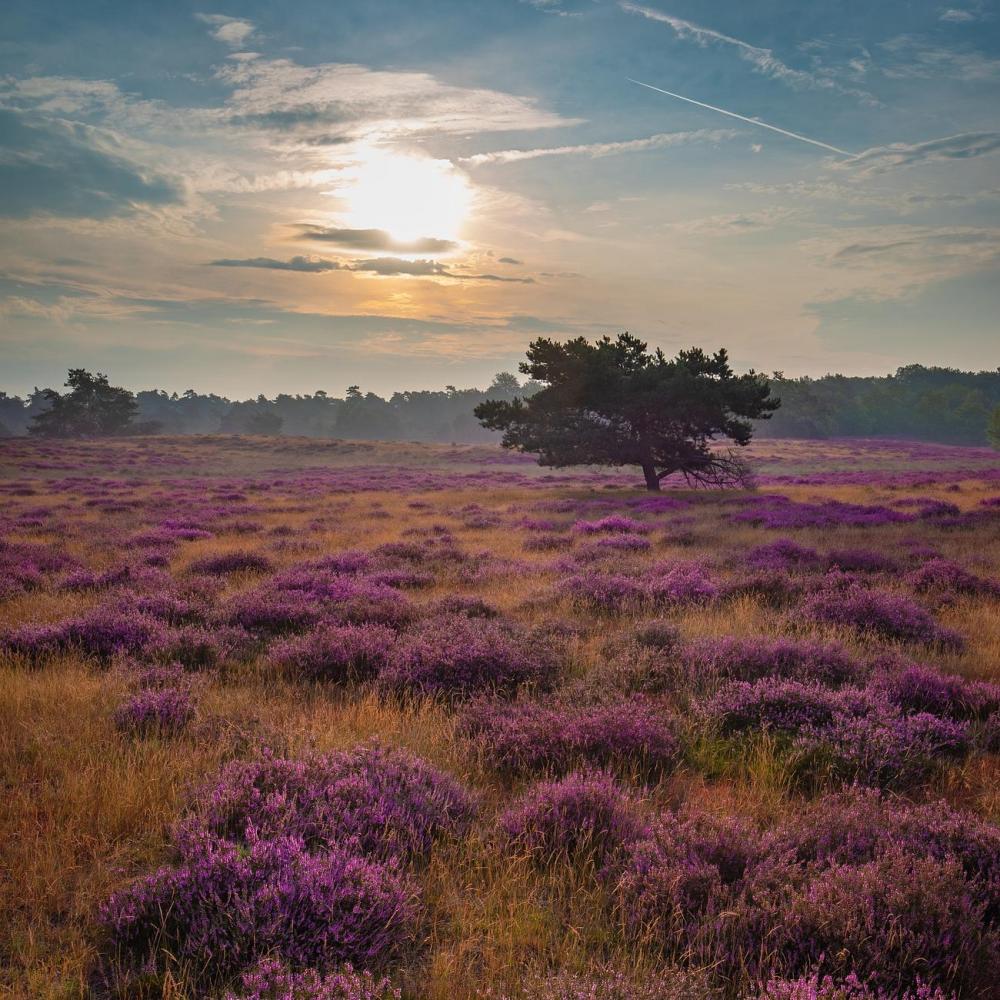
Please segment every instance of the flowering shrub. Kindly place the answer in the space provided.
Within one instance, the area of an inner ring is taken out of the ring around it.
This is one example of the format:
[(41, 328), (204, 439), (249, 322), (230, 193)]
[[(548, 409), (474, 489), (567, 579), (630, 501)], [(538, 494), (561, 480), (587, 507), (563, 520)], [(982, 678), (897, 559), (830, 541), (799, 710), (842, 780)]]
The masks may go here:
[(263, 573), (272, 571), (274, 567), (272, 562), (264, 556), (254, 552), (246, 551), (231, 551), (225, 553), (201, 558), (193, 561), (189, 568), (191, 572), (212, 575), (225, 575), (237, 573)]
[(384, 626), (370, 624), (340, 626), (324, 624), (308, 634), (278, 641), (271, 646), (269, 652), (273, 661), (291, 675), (307, 680), (356, 681), (374, 677), (385, 664), (397, 634)]
[(324, 976), (312, 969), (293, 973), (274, 958), (264, 960), (253, 969), (242, 976), (239, 992), (228, 992), (223, 1000), (401, 1000), (401, 992), (393, 987), (387, 978), (374, 976), (369, 972), (358, 973), (348, 964), (338, 971)]
[(788, 936), (784, 958), (802, 972), (821, 964), (833, 974), (843, 976), (853, 972), (873, 986), (889, 990), (906, 989), (924, 981), (936, 986), (982, 988), (990, 981), (998, 959), (997, 942), (985, 927), (982, 905), (974, 901), (960, 865), (953, 859), (920, 858), (891, 848), (875, 860), (855, 866), (834, 864), (814, 877), (801, 892), (793, 895), (785, 923)]
[(115, 712), (114, 721), (119, 731), (141, 736), (152, 735), (173, 735), (183, 730), (193, 718), (194, 712), (190, 694), (187, 690), (171, 687), (157, 687), (142, 690), (125, 701)]
[(544, 864), (563, 858), (575, 861), (588, 861), (600, 867), (609, 857), (644, 835), (645, 825), (636, 804), (609, 774), (582, 771), (572, 773), (559, 780), (536, 784), (526, 791), (499, 819), (499, 828), (506, 843), (515, 850), (528, 853)]
[(801, 776), (810, 781), (821, 777), (886, 787), (905, 788), (924, 780), (941, 762), (963, 758), (971, 748), (968, 725), (924, 713), (905, 715), (891, 707), (873, 701), (865, 711), (838, 711), (828, 723), (804, 727), (795, 742)]
[(627, 855), (617, 872), (612, 872), (617, 911), (628, 933), (645, 939), (668, 955), (688, 958), (694, 964), (711, 963), (718, 940), (718, 926), (723, 914), (738, 901), (745, 877), (761, 855), (761, 837), (755, 828), (736, 816), (722, 817), (690, 810), (682, 815), (667, 813), (654, 825), (649, 836), (628, 846)]
[(295, 838), (254, 839), (244, 846), (208, 838), (185, 842), (177, 862), (116, 892), (102, 910), (101, 919), (110, 939), (111, 965), (129, 972), (178, 964), (195, 982), (222, 982), (268, 956), (297, 967), (312, 967), (322, 971), (346, 962), (372, 969), (384, 968), (414, 945), (419, 914), (415, 888), (398, 870), (335, 847), (321, 854), (308, 853)]
[(808, 726), (821, 727), (833, 721), (839, 706), (837, 695), (821, 685), (779, 678), (765, 677), (755, 682), (737, 681), (730, 682), (717, 693), (699, 706), (700, 714), (724, 735), (766, 729), (794, 733)]
[(870, 549), (855, 549), (832, 550), (827, 557), (827, 563), (829, 567), (845, 571), (871, 573), (898, 573), (901, 569), (899, 562), (883, 553)]
[(948, 599), (955, 595), (992, 596), (1000, 596), (1000, 583), (977, 576), (955, 563), (938, 557), (929, 561), (905, 577), (905, 582), (919, 592), (936, 594), (940, 598)]
[(470, 796), (454, 779), (404, 751), (390, 751), (373, 746), (298, 760), (268, 756), (256, 761), (233, 761), (225, 767), (216, 781), (202, 790), (179, 832), (184, 841), (207, 835), (240, 844), (252, 837), (296, 837), (309, 850), (323, 850), (336, 845), (379, 859), (401, 858), (418, 860), (426, 857), (437, 838), (460, 835), (467, 828), (476, 810)]
[(144, 655), (165, 644), (168, 633), (163, 623), (129, 608), (121, 610), (99, 607), (79, 617), (53, 625), (25, 626), (6, 636), (3, 643), (5, 649), (34, 659), (75, 648), (102, 661), (107, 661), (119, 655)]
[(983, 717), (1000, 709), (1000, 685), (981, 682), (971, 682), (956, 676), (947, 675), (912, 663), (900, 670), (890, 671), (876, 678), (876, 687), (883, 692), (890, 702), (909, 712), (928, 712), (941, 717), (964, 719)]
[(516, 772), (561, 771), (581, 763), (596, 765), (629, 765), (656, 773), (674, 767), (680, 756), (680, 743), (673, 719), (655, 702), (640, 695), (616, 702), (578, 705), (526, 700), (510, 704), (485, 701), (469, 707), (460, 719), (459, 732), (478, 746), (487, 762), (495, 768)]
[(427, 619), (399, 641), (391, 652), (380, 678), (390, 690), (436, 695), (465, 696), (484, 690), (509, 693), (521, 685), (529, 684), (543, 688), (551, 686), (557, 673), (558, 663), (550, 644), (534, 641), (516, 627), (500, 621), (473, 621), (462, 615), (448, 615)]
[(647, 534), (652, 530), (650, 525), (622, 515), (611, 515), (595, 521), (578, 520), (573, 526), (574, 531), (585, 534), (609, 534), (613, 535), (634, 534)]
[(751, 597), (770, 606), (780, 608), (792, 605), (798, 602), (805, 590), (802, 577), (793, 574), (786, 570), (766, 570), (762, 569), (739, 573), (725, 580), (720, 587), (720, 596), (727, 598)]
[(613, 613), (635, 612), (651, 608), (666, 608), (683, 605), (708, 602), (718, 596), (719, 588), (709, 577), (704, 568), (696, 563), (680, 563), (671, 565), (651, 567), (640, 576), (608, 575), (575, 575), (563, 580), (560, 589), (578, 605), (587, 609)]
[(595, 973), (580, 975), (565, 972), (519, 976), (517, 992), (513, 995), (492, 990), (478, 991), (476, 995), (481, 1000), (513, 1000), (514, 995), (520, 1000), (712, 1000), (720, 995), (709, 984), (706, 974), (677, 968), (657, 971), (652, 977), (638, 979), (617, 969), (602, 969)]
[(954, 995), (945, 993), (939, 988), (933, 988), (920, 983), (912, 990), (888, 992), (865, 984), (852, 972), (842, 979), (836, 980), (829, 975), (821, 976), (819, 972), (792, 980), (771, 979), (755, 1000), (955, 1000)]
[(722, 637), (696, 640), (684, 647), (683, 658), (693, 683), (702, 686), (721, 679), (752, 681), (772, 677), (837, 686), (858, 680), (865, 671), (841, 645), (813, 640), (759, 637), (752, 638)]
[(745, 561), (750, 568), (761, 570), (785, 570), (795, 568), (814, 568), (821, 564), (819, 553), (814, 549), (806, 547), (790, 539), (780, 538), (752, 549), (746, 554)]
[(889, 639), (961, 649), (965, 642), (958, 633), (940, 626), (921, 606), (906, 598), (881, 591), (867, 589), (853, 583), (841, 588), (835, 587), (824, 588), (804, 603), (803, 611), (806, 616), (822, 623), (848, 626), (862, 632), (869, 632)]
[(434, 612), (439, 615), (463, 615), (469, 618), (478, 619), (492, 619), (500, 617), (500, 611), (481, 598), (456, 594), (441, 598), (434, 606)]
[(306, 594), (293, 591), (279, 594), (267, 588), (238, 595), (226, 603), (223, 608), (224, 619), (227, 623), (244, 629), (253, 636), (265, 637), (303, 630), (320, 619), (321, 609), (318, 602)]

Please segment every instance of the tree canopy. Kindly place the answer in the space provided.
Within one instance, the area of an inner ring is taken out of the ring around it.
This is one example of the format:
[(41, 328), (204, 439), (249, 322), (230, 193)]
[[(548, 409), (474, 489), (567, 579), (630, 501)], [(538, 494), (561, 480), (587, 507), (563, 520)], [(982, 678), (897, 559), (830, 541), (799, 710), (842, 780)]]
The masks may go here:
[(532, 342), (520, 370), (544, 386), (528, 399), (492, 400), (477, 405), (474, 413), (486, 428), (503, 432), (503, 447), (537, 454), (542, 465), (561, 466), (580, 464), (637, 465), (642, 468), (648, 489), (657, 490), (665, 477), (680, 472), (693, 485), (740, 485), (747, 481), (747, 469), (733, 451), (721, 452), (711, 446), (720, 437), (742, 447), (750, 442), (754, 420), (767, 419), (781, 402), (771, 397), (767, 378), (753, 371), (739, 376), (732, 371), (724, 348), (711, 355), (695, 347), (669, 359), (659, 349), (651, 353), (645, 343), (625, 332), (613, 340), (606, 336), (593, 343), (581, 337), (560, 343), (543, 337)]
[(134, 394), (124, 388), (111, 386), (107, 376), (101, 373), (92, 374), (83, 369), (70, 369), (65, 385), (72, 390), (64, 395), (52, 389), (43, 390), (43, 397), (49, 407), (35, 414), (28, 429), (31, 434), (47, 437), (93, 437), (117, 435), (130, 431), (138, 409)]

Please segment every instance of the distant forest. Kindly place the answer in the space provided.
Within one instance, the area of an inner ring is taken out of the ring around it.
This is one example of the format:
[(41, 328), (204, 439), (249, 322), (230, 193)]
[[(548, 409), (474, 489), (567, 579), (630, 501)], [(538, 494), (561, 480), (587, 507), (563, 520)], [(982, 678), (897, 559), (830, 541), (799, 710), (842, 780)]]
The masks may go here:
[[(134, 394), (139, 407), (135, 433), (194, 434), (221, 433), (302, 435), (311, 437), (434, 442), (488, 442), (500, 436), (481, 427), (472, 410), (482, 401), (531, 395), (541, 386), (501, 372), (487, 389), (460, 389), (450, 386), (441, 391), (398, 391), (386, 399), (351, 385), (342, 399), (323, 392), (235, 401), (213, 394), (203, 395), (190, 390), (180, 394), (153, 389)], [(772, 377), (772, 388), (783, 404), (771, 420), (757, 424), (758, 437), (826, 438), (851, 436), (901, 438), (956, 444), (986, 445), (988, 424), (1000, 404), (1000, 371), (963, 372), (955, 369), (909, 365), (885, 377), (850, 377), (830, 374), (819, 379)], [(32, 418), (50, 406), (44, 390), (37, 389), (25, 398), (0, 392), (0, 436), (24, 435)]]

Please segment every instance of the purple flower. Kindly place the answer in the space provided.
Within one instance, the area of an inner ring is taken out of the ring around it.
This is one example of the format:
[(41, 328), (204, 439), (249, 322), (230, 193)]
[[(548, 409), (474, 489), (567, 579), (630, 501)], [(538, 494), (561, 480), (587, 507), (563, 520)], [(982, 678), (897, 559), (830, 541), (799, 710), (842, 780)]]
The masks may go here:
[(208, 556), (194, 560), (189, 567), (190, 572), (212, 575), (227, 575), (237, 573), (264, 573), (272, 571), (274, 567), (270, 560), (264, 556), (254, 552), (242, 551), (231, 551), (216, 555)]
[(478, 691), (492, 691), (508, 693), (525, 684), (541, 688), (549, 687), (555, 679), (559, 665), (550, 644), (534, 641), (530, 635), (513, 625), (500, 621), (472, 620), (460, 614), (430, 618), (421, 623), (410, 633), (403, 636), (390, 653), (387, 665), (380, 677), (387, 689), (428, 695), (467, 696)]
[(224, 1000), (401, 1000), (401, 991), (393, 988), (388, 978), (375, 976), (368, 972), (355, 972), (349, 963), (337, 972), (322, 975), (313, 969), (297, 972), (291, 971), (275, 958), (263, 959), (254, 969), (242, 975), (239, 991), (226, 993)]
[(140, 736), (155, 735), (174, 735), (185, 729), (195, 715), (189, 691), (171, 687), (157, 687), (142, 690), (125, 701), (115, 712), (114, 721), (119, 731)]
[(506, 844), (515, 851), (527, 853), (544, 865), (563, 858), (578, 862), (585, 859), (601, 868), (609, 856), (617, 853), (646, 834), (646, 826), (637, 805), (611, 776), (598, 772), (572, 772), (558, 781), (538, 783), (527, 790), (498, 820), (499, 829)]
[(292, 676), (307, 680), (325, 680), (342, 682), (369, 679), (377, 675), (387, 661), (397, 634), (384, 626), (371, 624), (342, 626), (322, 624), (308, 634), (275, 642), (268, 651), (273, 661)]

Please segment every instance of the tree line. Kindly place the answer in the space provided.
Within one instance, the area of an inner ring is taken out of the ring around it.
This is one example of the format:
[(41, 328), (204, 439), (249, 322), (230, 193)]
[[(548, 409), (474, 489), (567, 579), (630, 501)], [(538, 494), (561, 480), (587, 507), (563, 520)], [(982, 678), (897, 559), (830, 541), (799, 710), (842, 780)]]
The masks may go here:
[[(304, 435), (310, 437), (475, 443), (498, 440), (498, 431), (483, 426), (473, 411), (483, 402), (528, 399), (544, 387), (540, 381), (500, 372), (486, 388), (403, 391), (384, 397), (351, 385), (342, 398), (322, 392), (233, 401), (217, 394), (148, 390), (116, 396), (106, 377), (73, 368), (65, 392), (37, 388), (24, 398), (0, 392), (0, 435), (22, 435), (30, 432), (59, 436), (130, 432), (177, 434), (224, 433)], [(1000, 370), (967, 372), (951, 368), (908, 365), (887, 376), (863, 377), (828, 375), (821, 378), (787, 378), (778, 372), (766, 379), (771, 391), (783, 404), (768, 422), (754, 422), (760, 437), (824, 438), (853, 436), (899, 438), (957, 444), (1000, 443)], [(106, 397), (112, 404), (108, 409), (100, 404)]]

